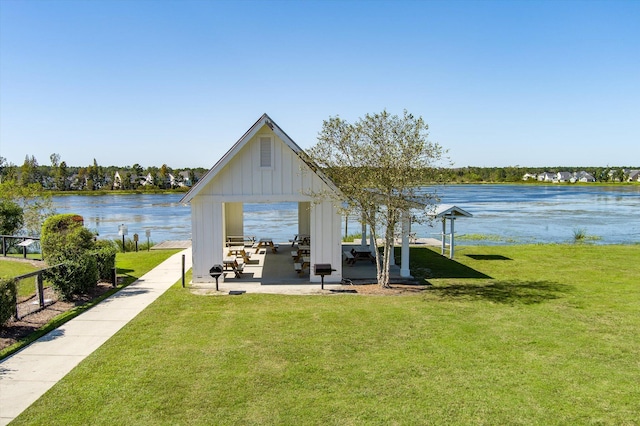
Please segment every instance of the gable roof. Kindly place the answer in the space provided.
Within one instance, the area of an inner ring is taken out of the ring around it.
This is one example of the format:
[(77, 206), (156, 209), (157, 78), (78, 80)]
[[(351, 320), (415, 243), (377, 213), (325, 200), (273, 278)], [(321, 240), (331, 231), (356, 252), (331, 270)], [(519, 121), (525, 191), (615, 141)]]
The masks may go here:
[(448, 217), (472, 217), (472, 214), (454, 205), (443, 204), (438, 206), (435, 210), (430, 216), (435, 218)]
[(222, 157), (181, 199), (179, 203), (186, 203), (190, 201), (205, 187), (212, 181), (215, 177), (232, 159), (258, 132), (263, 126), (267, 125), (283, 143), (294, 152), (297, 157), (305, 164), (334, 192), (341, 193), (334, 183), (319, 170), (318, 166), (311, 162), (304, 152), (274, 121), (265, 113), (264, 113), (226, 153)]

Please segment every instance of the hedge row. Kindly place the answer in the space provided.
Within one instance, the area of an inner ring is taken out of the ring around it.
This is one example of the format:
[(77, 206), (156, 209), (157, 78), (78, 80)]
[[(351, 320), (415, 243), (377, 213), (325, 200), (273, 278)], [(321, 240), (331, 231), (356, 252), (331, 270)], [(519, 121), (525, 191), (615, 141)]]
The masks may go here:
[(5, 324), (13, 315), (15, 312), (15, 307), (17, 291), (17, 281), (12, 278), (10, 279), (0, 279), (0, 326)]

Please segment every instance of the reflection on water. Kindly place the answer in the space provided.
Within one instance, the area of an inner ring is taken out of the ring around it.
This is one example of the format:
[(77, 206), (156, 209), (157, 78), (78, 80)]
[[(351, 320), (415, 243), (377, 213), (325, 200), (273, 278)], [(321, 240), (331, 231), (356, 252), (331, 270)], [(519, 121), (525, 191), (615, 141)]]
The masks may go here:
[[(506, 242), (529, 243), (570, 242), (576, 230), (581, 229), (591, 236), (599, 237), (596, 243), (604, 244), (619, 243), (640, 243), (640, 186), (614, 186), (610, 187), (563, 185), (450, 185), (427, 189), (436, 191), (442, 203), (454, 204), (472, 213), (474, 217), (456, 220), (455, 227), (458, 235), (487, 235), (500, 237), (486, 240), (465, 241), (465, 244), (500, 244)], [(153, 242), (191, 239), (190, 206), (178, 204), (183, 194), (133, 194), (127, 195), (80, 196), (74, 195), (53, 197), (58, 213), (75, 213), (83, 216), (87, 227), (99, 233), (100, 238), (118, 238), (118, 225), (128, 225), (129, 239), (137, 232), (144, 241), (145, 230), (150, 229)], [(297, 203), (276, 203), (272, 204), (244, 204), (245, 234), (272, 238), (282, 243), (297, 233)], [(420, 237), (438, 237), (442, 226), (438, 223), (432, 226), (425, 224), (413, 224), (412, 229)], [(348, 233), (360, 232), (360, 225), (350, 216), (348, 226)]]

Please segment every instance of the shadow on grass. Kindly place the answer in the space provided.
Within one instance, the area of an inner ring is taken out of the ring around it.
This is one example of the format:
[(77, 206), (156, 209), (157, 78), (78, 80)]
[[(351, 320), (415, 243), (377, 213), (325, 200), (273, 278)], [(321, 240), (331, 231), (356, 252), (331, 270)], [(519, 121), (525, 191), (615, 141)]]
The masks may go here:
[[(414, 250), (411, 255), (410, 268), (416, 277), (423, 276), (430, 278), (463, 278), (490, 279), (491, 277), (477, 270), (441, 255), (432, 250), (425, 249), (425, 250)], [(421, 274), (420, 272), (428, 268), (428, 273)]]
[(475, 260), (511, 260), (513, 259), (500, 255), (483, 255), (467, 254), (466, 256), (471, 258)]
[(431, 288), (430, 293), (445, 298), (459, 298), (475, 300), (484, 300), (504, 304), (523, 304), (527, 305), (543, 303), (543, 302), (560, 298), (571, 291), (572, 287), (568, 285), (547, 281), (499, 281), (485, 285), (465, 285), (457, 284), (445, 286), (439, 286)]

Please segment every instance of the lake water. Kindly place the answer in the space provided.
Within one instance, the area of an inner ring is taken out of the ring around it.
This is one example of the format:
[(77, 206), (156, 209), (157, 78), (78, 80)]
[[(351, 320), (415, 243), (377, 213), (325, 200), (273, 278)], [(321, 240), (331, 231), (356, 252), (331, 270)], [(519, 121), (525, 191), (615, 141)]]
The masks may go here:
[[(474, 217), (455, 220), (455, 231), (462, 244), (560, 243), (573, 241), (574, 233), (580, 230), (593, 237), (595, 244), (640, 243), (640, 186), (636, 186), (516, 185), (449, 185), (430, 188), (436, 191), (442, 203), (456, 205), (471, 213)], [(58, 213), (75, 213), (84, 217), (86, 226), (98, 233), (101, 239), (118, 238), (118, 225), (127, 224), (129, 239), (137, 232), (141, 241), (146, 241), (145, 230), (151, 230), (151, 240), (156, 243), (167, 240), (186, 240), (191, 238), (190, 206), (178, 203), (183, 194), (133, 194), (92, 196), (80, 195), (57, 196), (52, 199)], [(297, 203), (275, 203), (261, 205), (245, 204), (245, 234), (272, 238), (277, 241), (286, 241), (297, 232)], [(411, 229), (420, 237), (439, 237), (441, 224), (414, 224)], [(360, 232), (360, 226), (353, 217), (347, 225), (349, 233)], [(465, 236), (475, 238), (464, 241)], [(478, 240), (479, 235), (486, 237)]]

